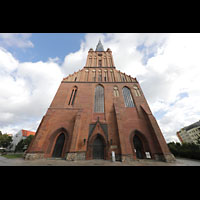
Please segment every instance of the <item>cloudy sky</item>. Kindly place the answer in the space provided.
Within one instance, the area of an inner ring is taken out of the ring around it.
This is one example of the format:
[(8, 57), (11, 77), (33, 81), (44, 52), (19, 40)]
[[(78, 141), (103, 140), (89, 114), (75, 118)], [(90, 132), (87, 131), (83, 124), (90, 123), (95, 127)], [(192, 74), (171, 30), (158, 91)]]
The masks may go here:
[(105, 49), (110, 48), (113, 53), (114, 61), (116, 68), (127, 74), (137, 78), (141, 86), (152, 111), (157, 120), (160, 127), (167, 142), (174, 141), (178, 141), (176, 133), (179, 129), (190, 124), (200, 120), (200, 34), (194, 33), (195, 34), (183, 33), (179, 34), (171, 33), (119, 33), (73, 33), (32, 33), (0, 33), (0, 130), (4, 133), (10, 133), (14, 134), (21, 129), (36, 131), (37, 128), (43, 116), (46, 112), (63, 78), (84, 67), (89, 48), (95, 48), (100, 38)]

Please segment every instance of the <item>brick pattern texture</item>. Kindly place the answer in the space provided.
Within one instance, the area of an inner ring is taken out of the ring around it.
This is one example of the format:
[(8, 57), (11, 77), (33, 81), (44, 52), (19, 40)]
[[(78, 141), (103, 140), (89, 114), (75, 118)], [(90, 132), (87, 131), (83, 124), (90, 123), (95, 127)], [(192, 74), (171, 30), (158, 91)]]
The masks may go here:
[[(115, 150), (116, 159), (123, 161), (137, 160), (136, 151), (132, 140), (136, 134), (142, 142), (142, 150), (143, 158), (147, 158), (145, 152), (149, 152), (152, 159), (168, 161), (172, 161), (173, 157), (169, 150), (159, 127), (148, 105), (137, 79), (119, 71), (115, 68), (111, 50), (100, 52), (94, 51), (90, 48), (85, 66), (80, 70), (63, 79), (51, 104), (41, 122), (36, 132), (35, 138), (31, 143), (27, 151), (27, 158), (31, 160), (31, 157), (38, 158), (37, 154), (47, 158), (52, 157), (53, 152), (57, 138), (63, 132), (65, 136), (65, 139), (61, 157), (71, 160), (86, 159), (93, 159), (93, 142), (99, 134), (104, 142), (104, 159), (111, 160), (111, 152)], [(104, 113), (94, 113), (95, 93), (95, 88), (100, 84), (104, 89)], [(124, 99), (122, 90), (125, 86), (130, 89), (135, 107), (125, 107)], [(75, 95), (71, 93), (75, 87), (77, 91)], [(114, 95), (114, 88), (118, 90), (118, 95)], [(73, 105), (70, 103), (70, 98), (74, 98)]]

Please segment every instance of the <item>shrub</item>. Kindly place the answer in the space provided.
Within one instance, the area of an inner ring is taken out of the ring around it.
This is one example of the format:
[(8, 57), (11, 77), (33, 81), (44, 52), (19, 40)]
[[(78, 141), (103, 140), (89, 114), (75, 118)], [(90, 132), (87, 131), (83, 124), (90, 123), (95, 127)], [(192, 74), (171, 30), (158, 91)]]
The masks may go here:
[(179, 143), (170, 142), (169, 144), (168, 142), (168, 146), (172, 154), (174, 154), (174, 156), (182, 157), (187, 158), (196, 159), (200, 159), (200, 145), (192, 143), (183, 143), (182, 145)]

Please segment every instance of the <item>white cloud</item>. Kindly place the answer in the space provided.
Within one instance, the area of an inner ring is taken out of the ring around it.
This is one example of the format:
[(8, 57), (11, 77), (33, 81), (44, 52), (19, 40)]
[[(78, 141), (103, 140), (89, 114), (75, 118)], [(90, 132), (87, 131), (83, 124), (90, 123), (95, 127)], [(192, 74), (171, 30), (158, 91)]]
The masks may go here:
[[(85, 39), (81, 44), (80, 50), (70, 54), (65, 57), (65, 61), (63, 65), (63, 69), (66, 74), (71, 73), (80, 69), (85, 65), (87, 54), (87, 52), (91, 47), (95, 50), (97, 43), (100, 37), (105, 50), (108, 48), (112, 49), (115, 65), (118, 69), (138, 79), (148, 102), (153, 113), (162, 113), (162, 115), (158, 114), (156, 116), (161, 129), (167, 141), (176, 140), (177, 142), (176, 132), (182, 127), (199, 120), (200, 108), (198, 103), (200, 99), (199, 95), (200, 91), (199, 87), (200, 83), (199, 75), (200, 69), (199, 71), (200, 62), (199, 58), (200, 46), (200, 34), (158, 34), (154, 33), (148, 34), (143, 33), (127, 34), (119, 34), (111, 33), (109, 34), (86, 34)], [(188, 97), (180, 98), (180, 93), (187, 93)]]
[[(173, 140), (177, 141), (176, 132), (181, 128), (199, 120), (200, 112), (200, 87), (199, 71), (200, 62), (199, 58), (200, 46), (200, 34), (156, 34), (134, 33), (120, 34), (111, 33), (107, 34), (97, 33), (86, 34), (84, 39), (81, 43), (78, 51), (66, 55), (63, 63), (59, 65), (59, 58), (51, 58), (46, 62), (30, 63), (32, 62), (20, 63), (11, 53), (0, 47), (0, 76), (1, 80), (0, 91), (0, 109), (2, 112), (0, 119), (1, 128), (4, 124), (4, 130), (15, 130), (26, 127), (37, 127), (43, 115), (46, 111), (54, 96), (62, 79), (75, 71), (77, 71), (85, 66), (88, 50), (91, 48), (95, 49), (100, 38), (105, 49), (110, 48), (113, 53), (114, 61), (116, 68), (138, 79), (152, 111), (156, 117), (159, 125), (167, 142)], [(21, 37), (23, 41), (29, 41), (29, 35), (0, 35), (0, 38), (8, 39), (7, 46), (12, 43), (12, 38)], [(26, 43), (27, 47), (31, 47), (30, 43)], [(181, 96), (183, 93), (188, 95)], [(17, 41), (13, 43), (17, 45)], [(20, 122), (22, 127), (19, 127)]]
[(31, 128), (35, 130), (39, 124), (39, 122), (47, 110), (56, 92), (63, 77), (60, 66), (52, 61), (44, 62), (39, 62), (33, 63), (29, 62), (21, 63), (15, 59), (12, 55), (4, 49), (0, 49), (0, 55), (4, 55), (0, 59), (0, 78), (1, 82), (0, 87), (0, 108), (1, 112), (0, 121), (0, 130), (3, 132), (9, 132), (14, 133), (20, 129), (29, 129)]
[[(158, 121), (162, 131), (165, 137), (168, 141), (176, 139), (175, 135), (177, 131), (184, 126), (186, 126), (199, 120), (200, 116), (200, 107), (198, 102), (200, 101), (200, 87), (199, 89), (200, 81), (199, 77), (200, 71), (200, 62), (198, 52), (200, 52), (200, 34), (169, 34), (167, 41), (160, 51), (158, 51), (156, 55), (148, 60), (146, 67), (147, 71), (139, 77), (144, 80), (141, 85), (147, 98), (154, 113), (158, 111), (157, 105), (159, 100), (163, 101), (164, 108), (167, 109), (167, 113), (158, 120)], [(181, 99), (180, 94), (184, 92), (187, 93), (187, 97)]]
[(12, 54), (5, 49), (1, 47), (0, 48), (0, 63), (1, 69), (0, 74), (10, 73), (15, 70), (18, 65), (18, 61), (12, 56)]
[[(98, 33), (96, 34), (86, 34), (85, 39), (85, 41), (82, 41), (80, 45), (80, 49), (77, 51), (73, 53), (66, 55), (64, 61), (62, 65), (62, 70), (65, 75), (66, 73), (66, 77), (69, 74), (71, 74), (78, 70), (83, 68), (85, 66), (86, 62), (87, 55), (90, 48), (96, 49), (96, 46), (99, 39), (103, 40), (106, 37), (102, 34), (98, 34)], [(104, 50), (106, 50), (105, 48)]]
[(0, 45), (4, 47), (9, 47), (13, 46), (21, 48), (25, 48), (34, 47), (33, 43), (28, 39), (31, 37), (31, 33), (0, 33)]

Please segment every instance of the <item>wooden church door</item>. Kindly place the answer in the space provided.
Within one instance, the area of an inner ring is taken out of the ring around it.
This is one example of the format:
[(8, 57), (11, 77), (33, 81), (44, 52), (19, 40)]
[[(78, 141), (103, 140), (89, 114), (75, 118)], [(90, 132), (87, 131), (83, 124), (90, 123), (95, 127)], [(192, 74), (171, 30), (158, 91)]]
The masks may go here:
[(101, 136), (97, 136), (93, 143), (93, 159), (104, 159), (104, 150), (105, 144), (104, 146), (103, 139), (102, 140)]
[(65, 136), (63, 132), (61, 135), (60, 133), (60, 135), (57, 139), (54, 149), (53, 154), (52, 156), (55, 157), (61, 157), (62, 155), (63, 145), (64, 147)]

